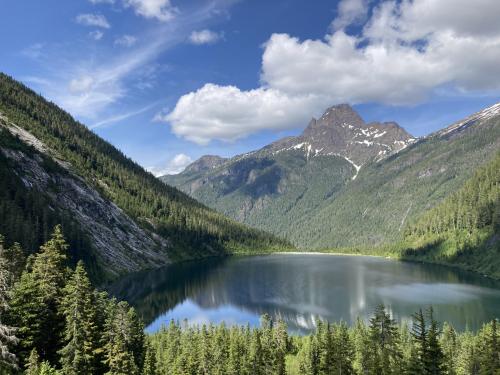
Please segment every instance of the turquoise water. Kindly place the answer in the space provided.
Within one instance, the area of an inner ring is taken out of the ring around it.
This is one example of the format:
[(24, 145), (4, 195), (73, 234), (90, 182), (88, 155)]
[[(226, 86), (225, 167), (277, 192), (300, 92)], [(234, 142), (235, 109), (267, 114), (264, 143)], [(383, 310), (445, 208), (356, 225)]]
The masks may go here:
[(147, 324), (147, 332), (154, 332), (172, 319), (192, 323), (258, 324), (260, 315), (265, 313), (285, 320), (291, 332), (306, 333), (314, 329), (316, 319), (341, 320), (351, 324), (359, 317), (367, 321), (377, 304), (384, 304), (394, 317), (401, 321), (410, 320), (413, 313), (419, 309), (432, 305), (438, 320), (451, 322), (457, 330), (476, 330), (485, 322), (500, 316), (500, 284), (480, 276), (440, 266), (403, 262), (373, 257), (306, 254), (279, 254), (266, 256), (223, 258), (175, 265), (126, 277), (110, 287), (111, 293), (133, 304)]

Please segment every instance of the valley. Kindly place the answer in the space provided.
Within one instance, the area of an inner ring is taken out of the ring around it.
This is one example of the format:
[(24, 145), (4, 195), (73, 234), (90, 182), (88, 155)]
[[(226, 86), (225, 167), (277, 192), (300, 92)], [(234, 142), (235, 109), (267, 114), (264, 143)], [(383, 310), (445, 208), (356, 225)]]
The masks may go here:
[(0, 375), (500, 375), (500, 2), (496, 0), (466, 1), (440, 0), (292, 0), (270, 1), (228, 0), (32, 0), (1, 3), (0, 41)]

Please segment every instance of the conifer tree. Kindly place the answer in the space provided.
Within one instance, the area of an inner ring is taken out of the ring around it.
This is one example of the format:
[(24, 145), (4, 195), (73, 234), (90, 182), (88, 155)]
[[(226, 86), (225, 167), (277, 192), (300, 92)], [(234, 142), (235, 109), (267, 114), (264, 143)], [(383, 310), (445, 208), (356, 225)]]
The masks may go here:
[(28, 264), (27, 270), (22, 275), (20, 280), (15, 286), (12, 293), (12, 311), (8, 317), (19, 322), (19, 337), (21, 341), (20, 350), (22, 356), (27, 357), (32, 348), (36, 348), (42, 359), (53, 363), (57, 363), (57, 353), (60, 348), (61, 334), (64, 330), (64, 318), (60, 312), (60, 306), (63, 296), (63, 290), (70, 271), (66, 266), (66, 253), (68, 246), (63, 236), (61, 226), (55, 226), (51, 239), (40, 248), (40, 252), (36, 254)]
[(25, 371), (25, 375), (39, 375), (40, 369), (40, 359), (36, 349), (32, 349), (28, 360), (25, 366), (26, 370)]
[(376, 308), (374, 315), (370, 320), (369, 334), (372, 347), (372, 352), (370, 358), (370, 366), (369, 364), (370, 373), (377, 374), (388, 374), (399, 373), (398, 364), (401, 364), (401, 360), (402, 356), (399, 347), (399, 340), (397, 327), (395, 322), (385, 310), (385, 306), (381, 305)]
[(52, 367), (48, 361), (43, 361), (40, 367), (39, 374), (40, 375), (63, 375), (53, 367)]
[(141, 335), (136, 331), (137, 327), (135, 320), (136, 317), (135, 312), (130, 312), (131, 310), (126, 302), (120, 302), (110, 307), (108, 320), (106, 326), (106, 331), (105, 362), (109, 368), (107, 375), (138, 375), (140, 370), (137, 360), (142, 354), (138, 352), (137, 343)]
[(148, 339), (145, 342), (145, 355), (143, 368), (142, 375), (158, 375), (157, 368), (157, 361), (156, 350), (151, 344)]
[(263, 352), (261, 340), (261, 334), (259, 330), (255, 330), (252, 334), (252, 339), (250, 347), (249, 356), (249, 363), (251, 371), (250, 374), (258, 375), (262, 375), (266, 374), (265, 371), (265, 367), (263, 359)]
[(289, 340), (287, 332), (287, 328), (285, 322), (280, 319), (277, 323), (274, 330), (274, 341), (275, 345), (274, 358), (275, 365), (274, 366), (274, 373), (277, 375), (285, 375), (286, 371), (286, 355), (289, 350)]
[(456, 370), (454, 364), (456, 360), (458, 353), (458, 349), (457, 334), (453, 327), (449, 324), (445, 322), (443, 326), (441, 338), (441, 346), (443, 350), (444, 360), (445, 366), (447, 369), (449, 375), (456, 375)]
[(484, 325), (479, 335), (481, 339), (480, 364), (480, 375), (493, 374), (500, 374), (500, 349), (498, 333), (497, 319), (494, 319), (491, 323)]
[(15, 335), (15, 328), (5, 324), (6, 319), (5, 318), (10, 306), (10, 290), (16, 277), (9, 258), (6, 255), (8, 251), (3, 246), (3, 239), (0, 235), (0, 371), (2, 368), (13, 369), (18, 369), (18, 362), (16, 357), (11, 348), (19, 341)]
[(412, 354), (412, 359), (410, 365), (409, 373), (413, 375), (421, 374), (425, 374), (426, 368), (427, 351), (428, 343), (428, 334), (424, 315), (421, 309), (413, 315), (412, 335), (414, 340), (415, 348)]
[(96, 373), (97, 368), (97, 364), (95, 360), (95, 355), (99, 348), (98, 332), (96, 322), (96, 315), (94, 295), (94, 291), (91, 284), (84, 267), (83, 262), (80, 261), (65, 288), (62, 304), (62, 312), (66, 320), (64, 340), (66, 344), (60, 352), (63, 372), (67, 375), (91, 374)]
[(334, 326), (333, 336), (334, 334), (333, 346), (335, 355), (334, 358), (334, 365), (331, 373), (349, 375), (354, 373), (353, 363), (354, 355), (354, 347), (350, 338), (348, 329), (347, 325), (343, 321), (339, 324)]
[(428, 336), (427, 345), (425, 365), (426, 364), (425, 373), (431, 375), (440, 375), (446, 373), (444, 362), (444, 357), (442, 349), (440, 345), (439, 338), (439, 333), (440, 335), (438, 324), (433, 315), (433, 309), (434, 308), (430, 307), (427, 313), (429, 322)]

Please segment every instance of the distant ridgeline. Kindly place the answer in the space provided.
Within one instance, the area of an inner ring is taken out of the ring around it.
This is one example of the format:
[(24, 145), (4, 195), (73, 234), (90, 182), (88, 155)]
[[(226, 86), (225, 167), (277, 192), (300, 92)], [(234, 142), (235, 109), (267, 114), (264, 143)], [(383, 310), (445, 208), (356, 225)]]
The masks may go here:
[(415, 139), (394, 123), (365, 123), (353, 109), (346, 105), (330, 107), (319, 120), (313, 119), (300, 136), (285, 138), (256, 151), (228, 159), (206, 156), (196, 161), (179, 175), (163, 176), (162, 180), (177, 187), (209, 206), (235, 219), (258, 228), (265, 228), (288, 239), (300, 249), (380, 254), (454, 264), (500, 278), (500, 236), (498, 228), (498, 153), (500, 149), (500, 102), (427, 137)]
[(93, 277), (102, 280), (112, 278), (124, 273), (152, 267), (178, 260), (234, 253), (269, 252), (291, 247), (288, 242), (259, 230), (246, 227), (219, 214), (174, 188), (165, 185), (55, 105), (9, 77), (0, 73), (0, 233), (5, 235), (7, 244), (18, 242), (29, 252), (33, 252), (47, 240), (54, 226), (60, 223), (72, 249), (71, 257), (75, 263), (79, 259), (85, 260)]

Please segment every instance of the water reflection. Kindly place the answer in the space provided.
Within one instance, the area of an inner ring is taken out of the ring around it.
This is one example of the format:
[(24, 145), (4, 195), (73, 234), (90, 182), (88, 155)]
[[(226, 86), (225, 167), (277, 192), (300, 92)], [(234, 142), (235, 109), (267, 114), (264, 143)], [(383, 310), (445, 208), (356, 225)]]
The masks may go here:
[(147, 323), (149, 331), (154, 331), (171, 319), (182, 320), (186, 318), (191, 322), (220, 322), (256, 325), (260, 315), (264, 313), (283, 318), (287, 323), (291, 331), (305, 333), (313, 329), (316, 318), (353, 323), (358, 316), (367, 319), (377, 304), (384, 303), (396, 319), (407, 321), (418, 308), (433, 305), (437, 319), (450, 321), (459, 331), (468, 328), (475, 330), (484, 322), (498, 316), (500, 312), (500, 291), (499, 284), (481, 277), (438, 266), (393, 261), (379, 258), (367, 257), (320, 255), (284, 255), (218, 259), (172, 266), (158, 270), (136, 274), (120, 280), (109, 288), (110, 292), (134, 305)]

